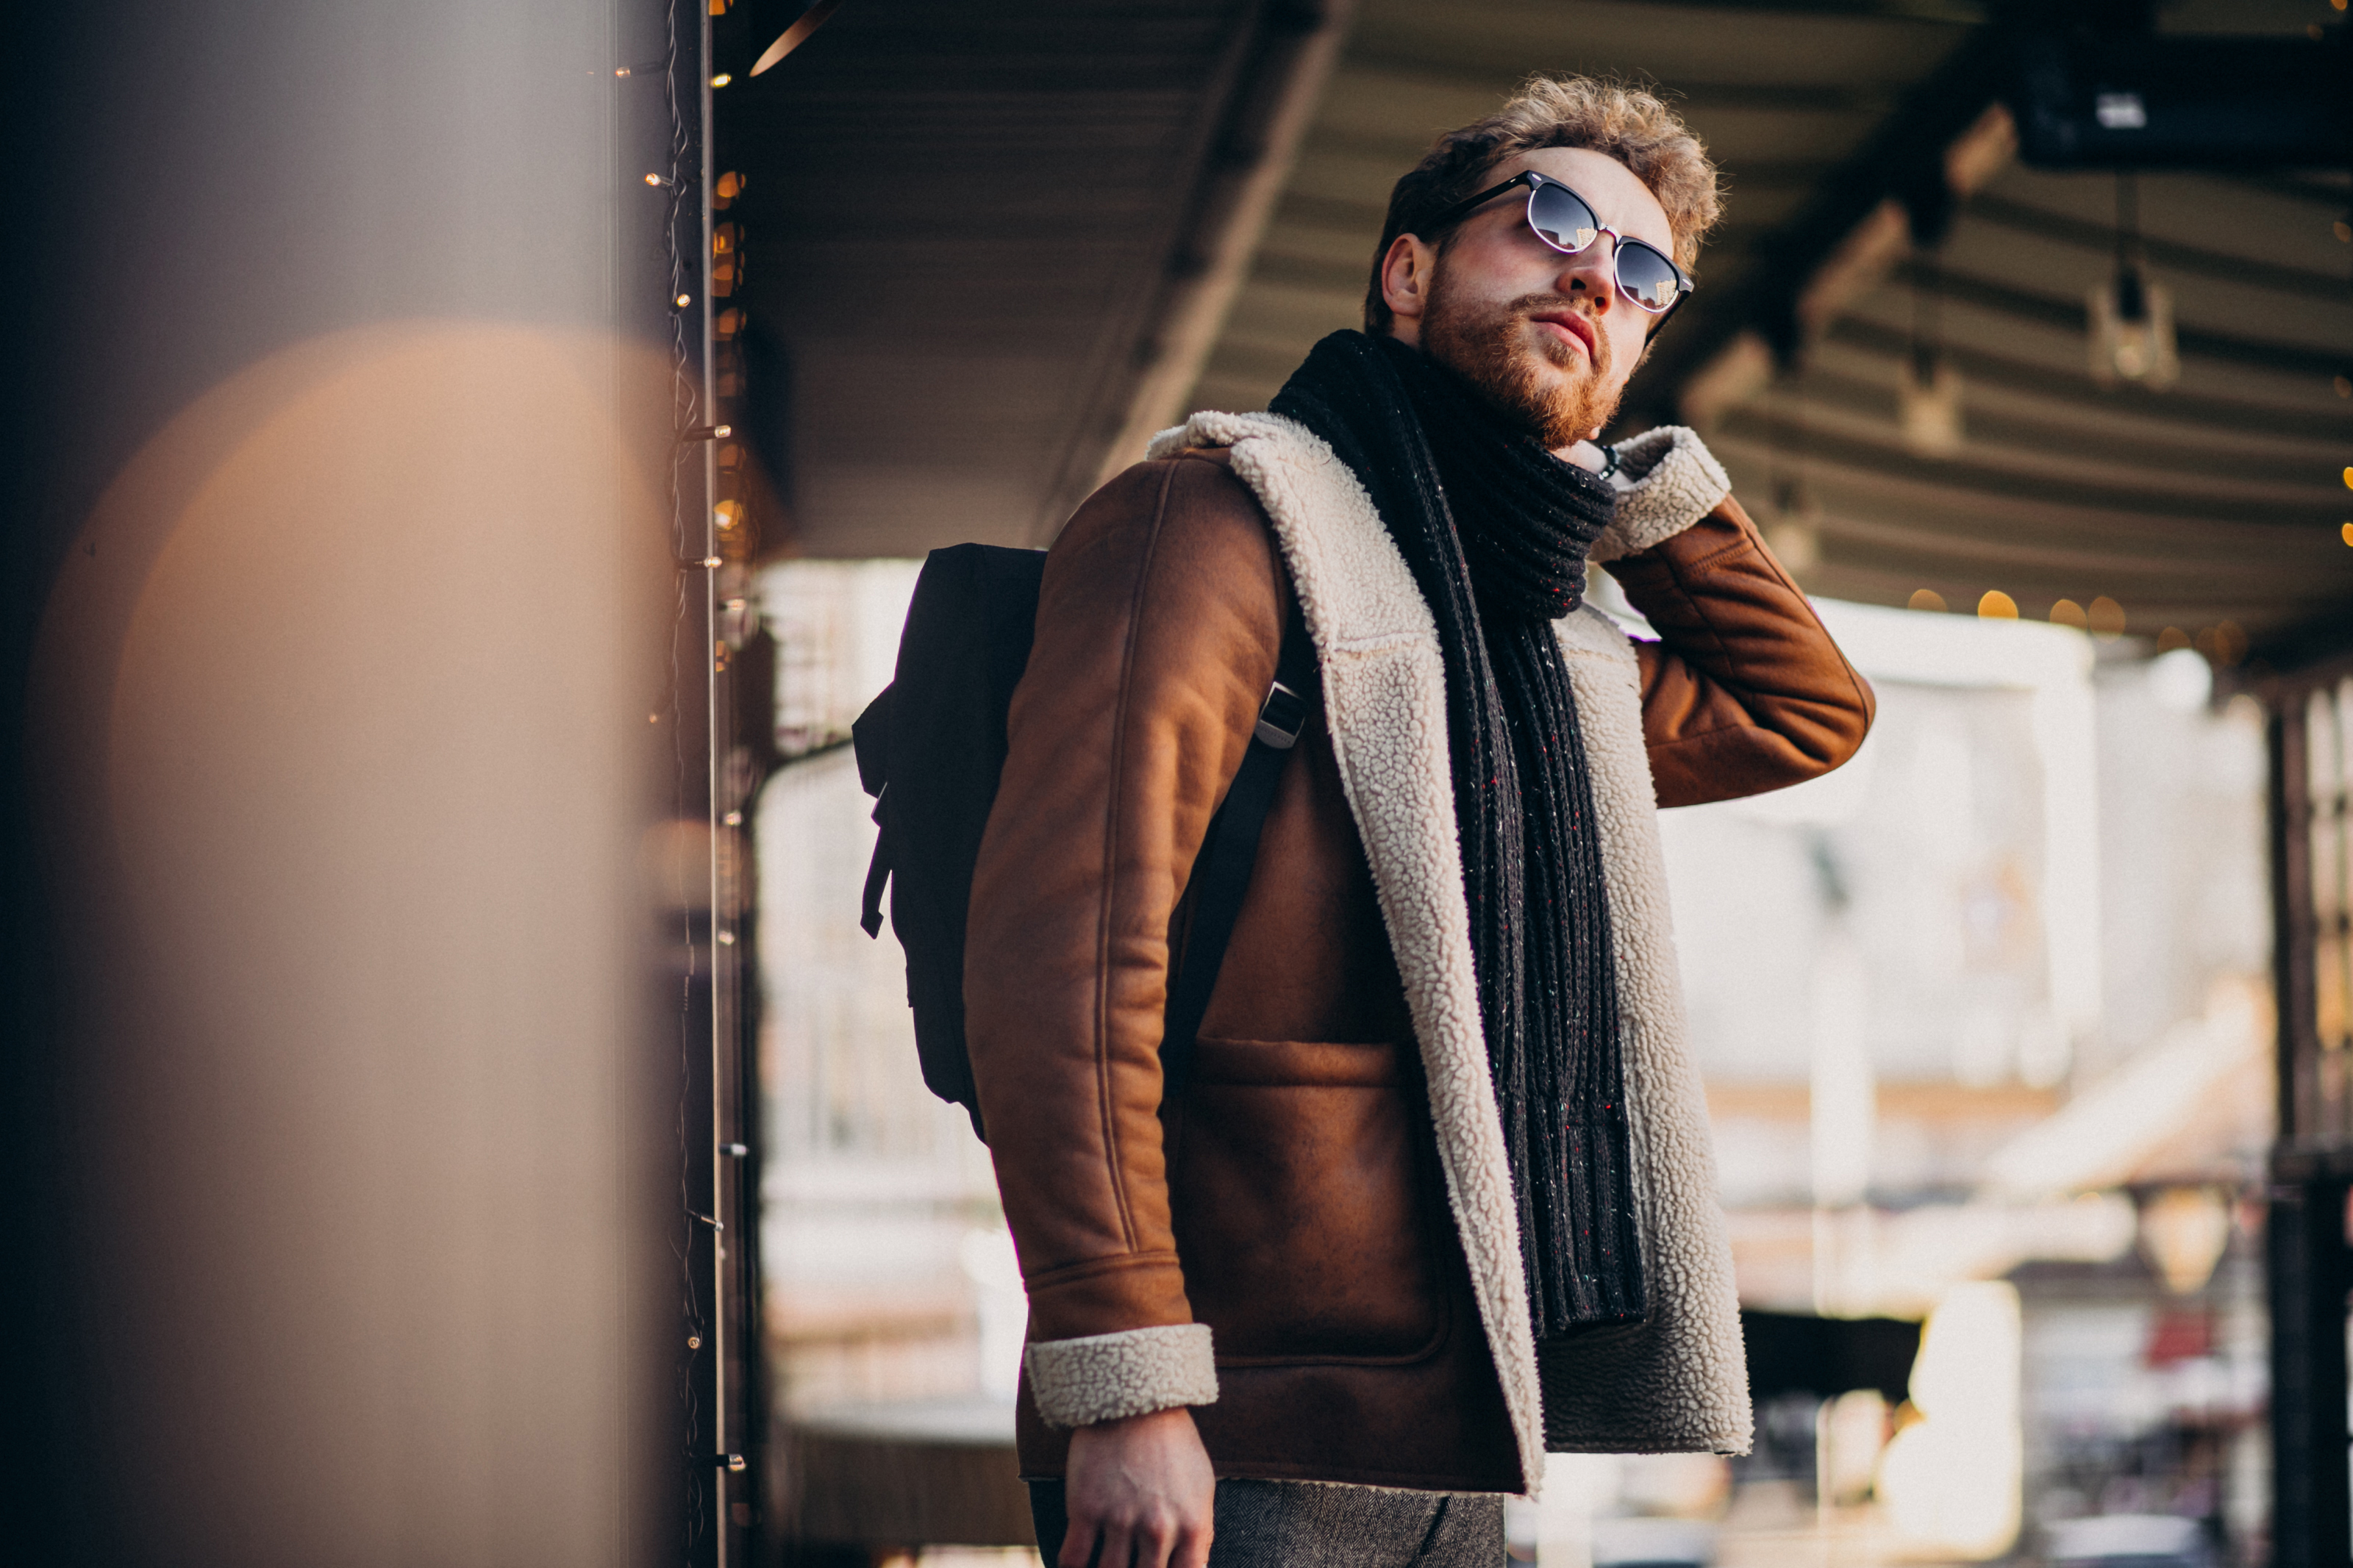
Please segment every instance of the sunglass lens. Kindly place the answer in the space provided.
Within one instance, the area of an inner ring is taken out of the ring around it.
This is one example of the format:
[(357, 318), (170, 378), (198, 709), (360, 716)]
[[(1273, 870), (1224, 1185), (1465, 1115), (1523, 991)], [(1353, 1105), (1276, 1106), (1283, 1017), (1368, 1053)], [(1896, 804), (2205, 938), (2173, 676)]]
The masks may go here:
[(1530, 195), (1528, 219), (1540, 238), (1552, 247), (1567, 254), (1578, 253), (1592, 243), (1599, 232), (1598, 219), (1583, 200), (1563, 186), (1549, 184), (1537, 186)]
[(1666, 310), (1678, 298), (1680, 279), (1672, 261), (1656, 248), (1639, 241), (1625, 241), (1618, 247), (1616, 269), (1619, 284), (1640, 308), (1655, 312)]

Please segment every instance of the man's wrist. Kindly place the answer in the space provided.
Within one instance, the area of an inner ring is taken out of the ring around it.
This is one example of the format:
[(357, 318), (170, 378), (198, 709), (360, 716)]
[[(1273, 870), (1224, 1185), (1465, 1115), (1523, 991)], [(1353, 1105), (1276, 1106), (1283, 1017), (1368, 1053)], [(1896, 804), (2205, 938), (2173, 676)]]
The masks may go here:
[(1179, 1405), (1137, 1414), (1113, 1417), (1092, 1423), (1079, 1429), (1106, 1436), (1114, 1436), (1145, 1432), (1153, 1428), (1180, 1422), (1190, 1426), (1192, 1419), (1190, 1407)]

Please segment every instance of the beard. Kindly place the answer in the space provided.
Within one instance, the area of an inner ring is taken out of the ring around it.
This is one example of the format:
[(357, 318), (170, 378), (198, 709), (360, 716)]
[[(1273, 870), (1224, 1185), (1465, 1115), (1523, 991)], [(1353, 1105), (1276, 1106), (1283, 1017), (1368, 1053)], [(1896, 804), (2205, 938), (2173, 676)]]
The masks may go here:
[(1548, 450), (1559, 451), (1588, 437), (1614, 415), (1619, 398), (1609, 388), (1612, 347), (1599, 321), (1594, 321), (1592, 362), (1548, 333), (1531, 334), (1527, 321), (1535, 311), (1579, 309), (1571, 297), (1548, 292), (1526, 295), (1500, 306), (1483, 308), (1455, 297), (1440, 268), (1420, 330), (1422, 347), (1430, 357), (1467, 380), (1491, 407)]

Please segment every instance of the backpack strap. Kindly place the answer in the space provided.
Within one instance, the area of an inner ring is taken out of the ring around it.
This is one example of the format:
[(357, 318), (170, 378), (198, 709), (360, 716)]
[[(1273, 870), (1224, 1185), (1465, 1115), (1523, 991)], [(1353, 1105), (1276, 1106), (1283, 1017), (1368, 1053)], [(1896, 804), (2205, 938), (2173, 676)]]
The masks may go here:
[(1188, 1073), (1198, 1032), (1249, 884), (1260, 839), (1282, 770), (1304, 727), (1309, 710), (1307, 696), (1317, 678), (1314, 647), (1301, 608), (1293, 603), (1284, 629), (1275, 678), (1261, 709), (1246, 755), (1208, 830), (1191, 875), (1198, 888), (1181, 965), (1170, 986), (1161, 1048), (1165, 1096), (1182, 1084)]

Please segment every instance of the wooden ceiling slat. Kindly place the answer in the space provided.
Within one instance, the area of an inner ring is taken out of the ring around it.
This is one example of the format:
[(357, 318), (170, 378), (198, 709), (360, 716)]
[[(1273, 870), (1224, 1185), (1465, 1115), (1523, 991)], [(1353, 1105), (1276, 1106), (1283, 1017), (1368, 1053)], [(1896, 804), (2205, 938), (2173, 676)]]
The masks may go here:
[(1908, 451), (1893, 422), (1855, 420), (1824, 413), (1801, 425), (1771, 408), (1750, 407), (1723, 425), (1724, 432), (1854, 469), (1867, 469), (1963, 492), (1970, 498), (2022, 498), (2158, 518), (2177, 518), (2300, 527), (2331, 522), (2340, 510), (2334, 469), (2315, 467), (2302, 475), (2273, 475), (2265, 480), (2242, 474), (2172, 475), (2172, 483), (2150, 470), (2038, 458), (2031, 448), (2006, 449), (1977, 441), (1951, 458), (1924, 458)]
[[(2014, 393), (1998, 398), (1965, 397), (1965, 426), (1969, 446), (1998, 461), (2042, 456), (2117, 470), (2169, 475), (2218, 487), (2266, 484), (2268, 475), (2301, 472), (2328, 475), (2338, 447), (2323, 443), (2281, 443), (2253, 452), (2244, 437), (2191, 442), (2154, 438), (2145, 421), (2124, 435), (2064, 416), (2081, 411), (2062, 406), (2060, 418), (2042, 411), (2021, 412)], [(1841, 374), (1816, 363), (1785, 384), (1771, 400), (1748, 405), (1726, 417), (1725, 429), (1772, 428), (1773, 438), (1802, 446), (1816, 420), (1846, 416), (1861, 428), (1866, 421), (1888, 442), (1899, 442), (1896, 382), (1892, 363), (1887, 375), (1869, 379)], [(2317, 494), (2334, 499), (2328, 485), (2311, 487)]]
[[(2293, 570), (2353, 584), (2353, 557), (2326, 524), (2151, 515), (2074, 502), (2042, 501), (2012, 495), (1978, 493), (1815, 454), (1801, 468), (1808, 489), (1829, 512), (1918, 532), (1924, 539), (1968, 540), (1980, 546), (2029, 552), (2076, 549), (2114, 560), (2118, 570), (2205, 570), (2208, 564), (2234, 573)], [(1738, 476), (1798, 470), (1770, 447), (1726, 435), (1718, 439), (1725, 463)]]
[[(1967, 380), (2036, 393), (2078, 392), (2086, 399), (2141, 400), (2158, 423), (2197, 421), (2224, 429), (2327, 441), (2346, 440), (2353, 423), (2344, 411), (2320, 404), (2327, 382), (2313, 377), (2313, 406), (2305, 408), (2268, 405), (2234, 398), (2206, 395), (2180, 386), (2161, 394), (2129, 386), (2103, 392), (2091, 382), (2080, 356), (2064, 367), (2036, 363), (1979, 347), (1947, 333), (1942, 352)], [(1850, 315), (1831, 325), (1828, 339), (1891, 359), (1910, 353), (1911, 340), (1908, 331)], [(2015, 348), (2018, 337), (2012, 333), (2008, 345)]]
[[(2151, 268), (2240, 284), (2343, 307), (2353, 295), (2353, 283), (2342, 270), (2333, 273), (2280, 264), (2267, 259), (2142, 236), (2137, 247)], [(1967, 221), (2051, 240), (2094, 252), (2105, 261), (2114, 254), (2118, 238), (2116, 227), (2012, 200), (1989, 192), (1974, 196), (1964, 210)]]

